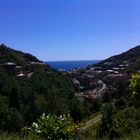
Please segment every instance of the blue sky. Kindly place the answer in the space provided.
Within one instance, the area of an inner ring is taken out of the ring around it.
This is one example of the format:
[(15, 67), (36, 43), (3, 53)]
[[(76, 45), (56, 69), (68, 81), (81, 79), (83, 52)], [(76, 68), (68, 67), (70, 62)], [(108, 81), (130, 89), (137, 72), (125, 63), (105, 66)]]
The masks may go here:
[(104, 59), (115, 54), (118, 54), (131, 48), (139, 44), (140, 44), (140, 0), (0, 0), (0, 43), (3, 43), (10, 47), (27, 52), (31, 53), (35, 55), (40, 59), (44, 61), (55, 60), (87, 60)]

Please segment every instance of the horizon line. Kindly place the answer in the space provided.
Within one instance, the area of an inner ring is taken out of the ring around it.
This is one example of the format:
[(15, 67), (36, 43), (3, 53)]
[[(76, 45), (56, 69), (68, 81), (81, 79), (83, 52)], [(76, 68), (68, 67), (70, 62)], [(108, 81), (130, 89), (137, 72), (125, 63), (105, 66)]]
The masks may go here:
[(72, 61), (102, 61), (104, 59), (99, 59), (101, 60), (97, 59), (93, 60), (89, 59), (90, 60), (53, 60), (43, 61), (46, 62), (59, 62)]

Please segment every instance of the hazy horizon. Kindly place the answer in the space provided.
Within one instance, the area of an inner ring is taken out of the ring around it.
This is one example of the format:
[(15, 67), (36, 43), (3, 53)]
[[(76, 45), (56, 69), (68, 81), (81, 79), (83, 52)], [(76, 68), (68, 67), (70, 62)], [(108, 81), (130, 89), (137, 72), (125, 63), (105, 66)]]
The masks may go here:
[(105, 0), (107, 1), (99, 0), (46, 0), (35, 0), (37, 1), (29, 0), (16, 0), (8, 1), (10, 0), (1, 1), (0, 16), (1, 21), (0, 24), (1, 33), (0, 36), (0, 43), (3, 43), (8, 46), (15, 49), (30, 53), (34, 55), (43, 61), (55, 61), (88, 60), (102, 60), (114, 55), (120, 54), (121, 53), (140, 44), (140, 38), (139, 40), (140, 32), (139, 33), (140, 25), (140, 20), (139, 16), (140, 10), (139, 8), (140, 2), (139, 0)]
[(103, 61), (101, 60), (57, 60), (55, 61), (51, 60), (49, 61), (43, 61), (46, 62), (64, 62), (71, 61), (69, 62), (74, 61)]

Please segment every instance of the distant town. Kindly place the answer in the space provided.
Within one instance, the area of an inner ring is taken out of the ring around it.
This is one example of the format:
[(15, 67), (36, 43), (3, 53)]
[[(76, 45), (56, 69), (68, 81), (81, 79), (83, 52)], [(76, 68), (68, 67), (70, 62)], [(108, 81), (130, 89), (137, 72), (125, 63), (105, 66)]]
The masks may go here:
[[(96, 99), (100, 99), (101, 101), (105, 93), (109, 93), (108, 94), (113, 91), (117, 90), (117, 89), (116, 85), (112, 85), (107, 81), (111, 81), (114, 79), (124, 79), (128, 80), (128, 79), (130, 75), (127, 68), (133, 66), (133, 63), (131, 63), (128, 61), (124, 61), (120, 63), (117, 64), (112, 61), (107, 61), (99, 65), (90, 65), (84, 68), (77, 68), (69, 71), (61, 70), (59, 71), (64, 75), (70, 77), (72, 80), (74, 85), (77, 92), (75, 95), (82, 100), (85, 98)], [(136, 72), (140, 73), (140, 70)]]

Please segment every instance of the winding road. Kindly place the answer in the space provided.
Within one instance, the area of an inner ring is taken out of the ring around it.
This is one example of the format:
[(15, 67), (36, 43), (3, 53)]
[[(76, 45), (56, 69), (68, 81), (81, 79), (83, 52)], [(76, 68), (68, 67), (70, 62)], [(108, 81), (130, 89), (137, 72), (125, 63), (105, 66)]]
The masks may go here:
[[(77, 93), (76, 96), (79, 97), (91, 98), (95, 99), (96, 98), (101, 98), (104, 93), (106, 92), (107, 88), (106, 84), (104, 83), (102, 82), (104, 81), (98, 80), (98, 84), (102, 86), (101, 87), (100, 89), (98, 88), (91, 90), (87, 91), (84, 93), (85, 92), (79, 93)], [(86, 94), (85, 95), (85, 93), (86, 93)]]

